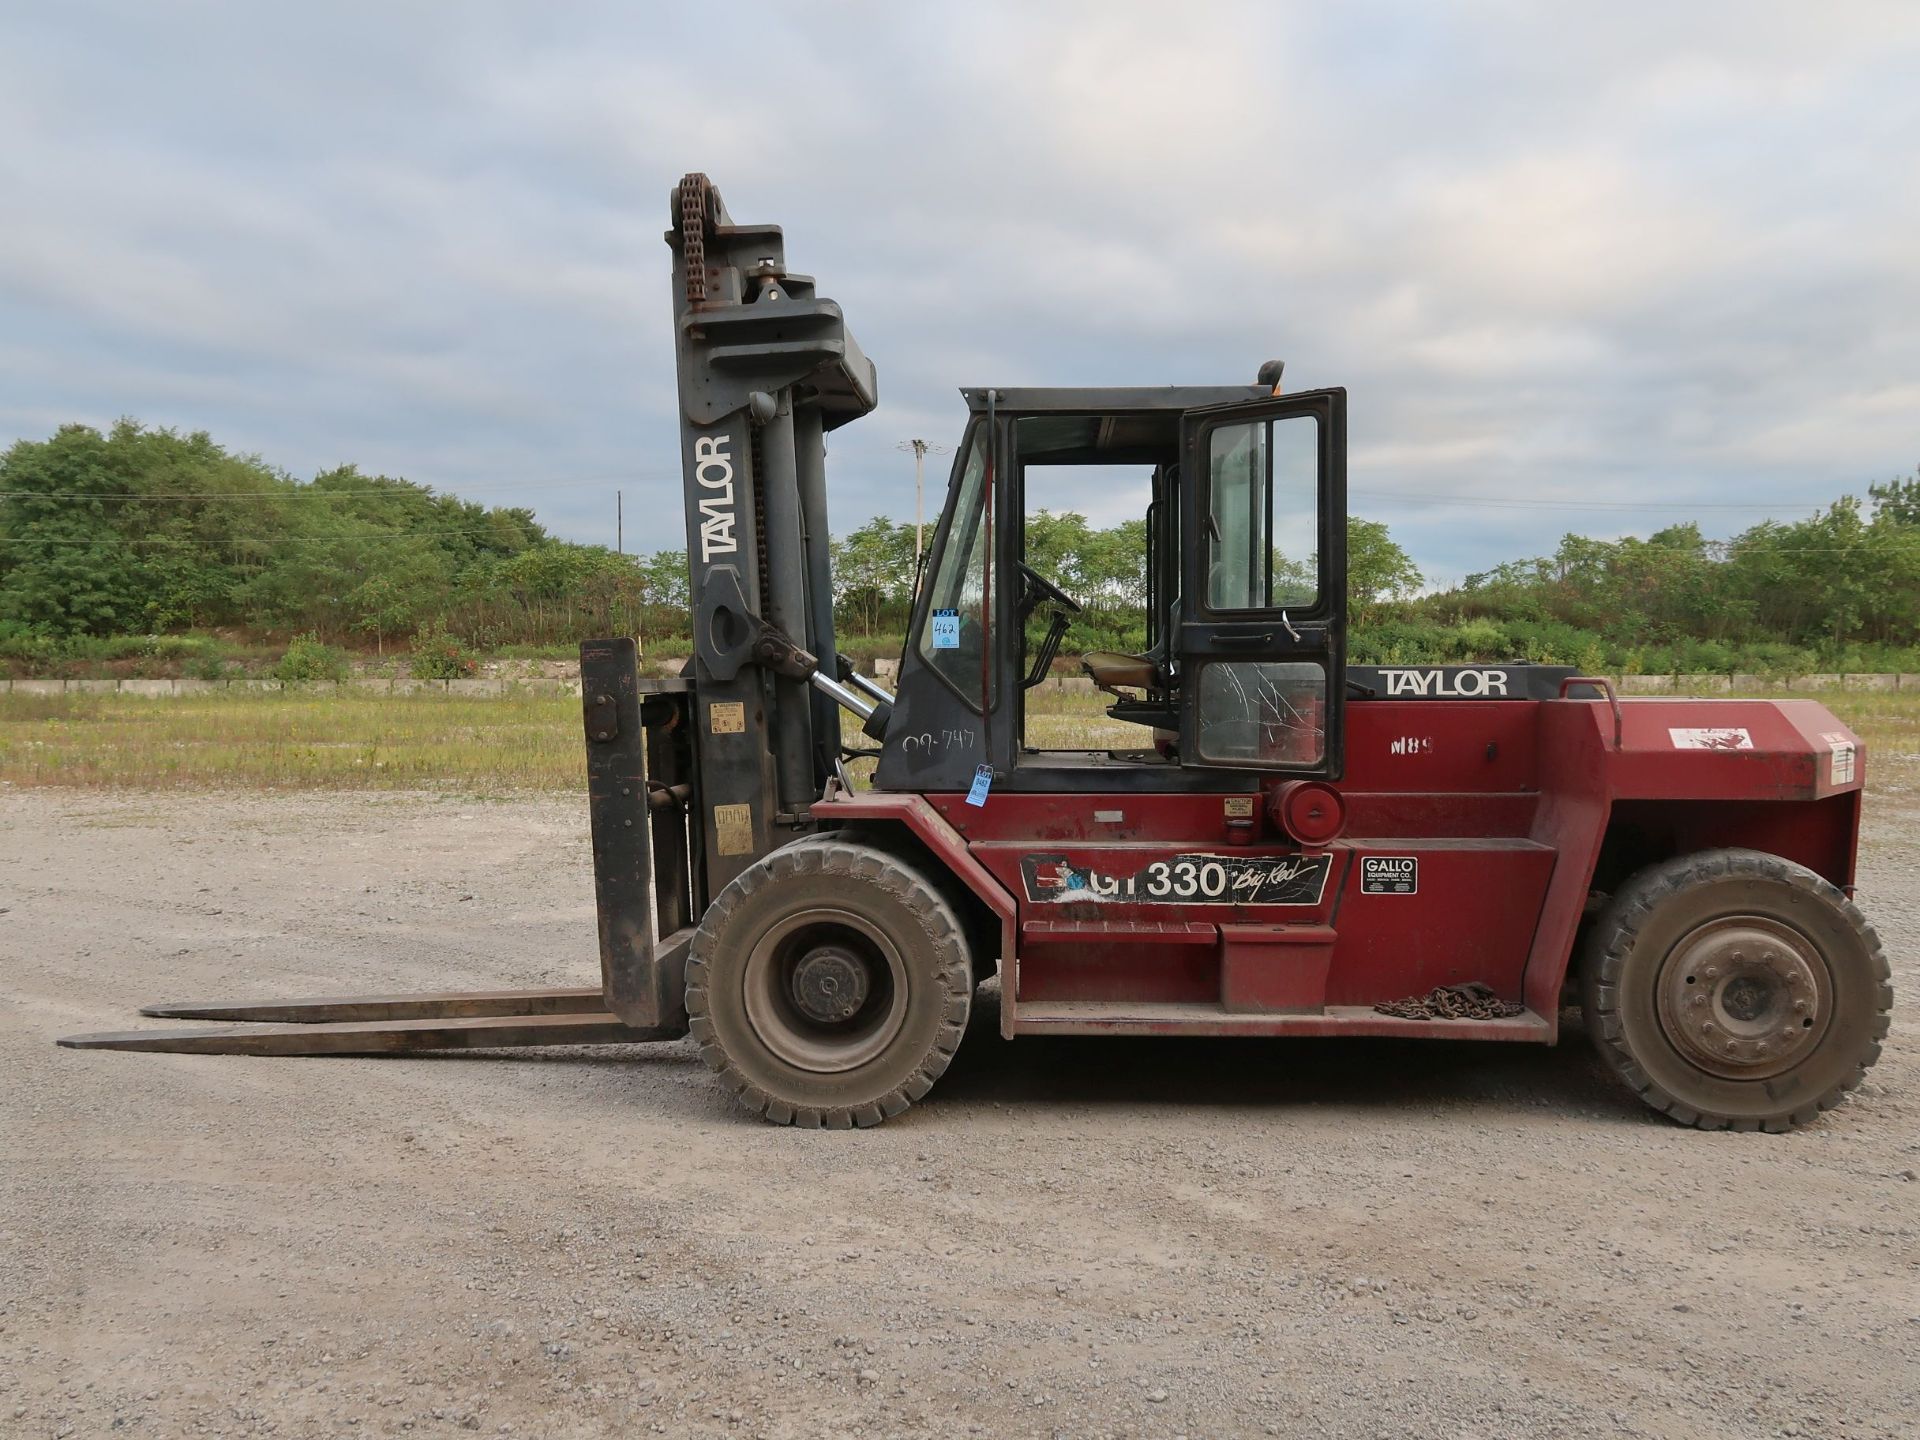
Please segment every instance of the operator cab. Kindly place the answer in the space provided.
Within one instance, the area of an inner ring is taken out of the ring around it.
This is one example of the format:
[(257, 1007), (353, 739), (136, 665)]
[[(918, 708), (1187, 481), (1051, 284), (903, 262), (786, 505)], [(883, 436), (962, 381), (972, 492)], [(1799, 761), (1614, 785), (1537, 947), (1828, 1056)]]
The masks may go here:
[[(1263, 772), (1338, 778), (1344, 692), (1345, 394), (1340, 389), (1278, 395), (1278, 365), (1270, 364), (1254, 386), (1099, 389), (975, 389), (962, 391), (971, 412), (909, 628), (897, 695), (874, 782), (882, 790), (968, 789), (982, 765), (992, 767), (994, 788), (1034, 791), (1255, 789)], [(1039, 526), (1037, 512), (1077, 476), (1080, 487), (1130, 484), (1141, 497), (1138, 568), (1101, 601), (1145, 620), (1143, 648), (1082, 648), (1079, 668), (1112, 697), (1096, 749), (1053, 749), (1043, 742), (1061, 729), (1051, 688), (1041, 689), (1069, 636), (1085, 636), (1089, 596), (1069, 593), (1057, 530)]]

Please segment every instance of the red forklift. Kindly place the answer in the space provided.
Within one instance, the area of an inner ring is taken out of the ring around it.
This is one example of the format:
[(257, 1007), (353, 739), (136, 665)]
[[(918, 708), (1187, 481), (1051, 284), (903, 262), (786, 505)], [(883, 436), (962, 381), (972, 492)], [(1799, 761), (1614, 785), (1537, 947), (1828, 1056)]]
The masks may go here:
[[(1852, 902), (1864, 765), (1859, 739), (1814, 700), (1621, 699), (1607, 680), (1540, 664), (1356, 667), (1346, 664), (1346, 393), (1336, 388), (1286, 394), (1276, 361), (1245, 386), (962, 390), (968, 414), (893, 693), (835, 652), (824, 435), (875, 408), (875, 369), (811, 279), (788, 271), (779, 227), (734, 224), (706, 176), (691, 174), (672, 191), (673, 293), (695, 654), (680, 677), (643, 680), (630, 639), (585, 642), (580, 663), (603, 984), (574, 990), (168, 1005), (144, 1013), (254, 1025), (72, 1037), (69, 1046), (206, 1053), (333, 1054), (692, 1038), (726, 1090), (773, 1123), (873, 1126), (928, 1094), (956, 1052), (983, 981), (996, 980), (1002, 1035), (1337, 1036), (1555, 1043), (1570, 999), (1610, 1068), (1654, 1109), (1700, 1129), (1787, 1129), (1838, 1103), (1878, 1056), (1892, 1006), (1889, 967), (1875, 932)], [(1079, 602), (1027, 560), (1025, 515), (1061, 466), (1148, 475), (1145, 648), (1079, 657), (1130, 742), (1103, 749), (1049, 749), (1028, 733), (1028, 698), (1049, 679)], [(873, 759), (871, 786), (853, 783), (849, 761)]]

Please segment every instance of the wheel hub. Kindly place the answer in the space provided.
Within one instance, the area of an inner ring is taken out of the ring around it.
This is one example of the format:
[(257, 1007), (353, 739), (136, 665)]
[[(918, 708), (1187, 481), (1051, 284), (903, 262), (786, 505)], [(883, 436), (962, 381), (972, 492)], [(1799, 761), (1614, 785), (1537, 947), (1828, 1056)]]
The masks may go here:
[(908, 973), (898, 948), (880, 927), (858, 911), (829, 903), (817, 905), (784, 917), (755, 939), (742, 976), (746, 1016), (757, 1036), (777, 1058), (798, 1069), (824, 1074), (853, 1070), (883, 1053), (906, 1021)]
[(869, 983), (867, 968), (859, 959), (841, 946), (826, 945), (808, 952), (796, 963), (790, 983), (795, 1004), (807, 1018), (823, 1024), (830, 1024), (850, 1019), (859, 1012), (868, 997)]
[(1796, 1064), (1820, 1039), (1831, 1017), (1831, 980), (1824, 961), (1807, 937), (1781, 923), (1758, 916), (1736, 916), (1707, 922), (1683, 937), (1668, 955), (1659, 984), (1659, 1011), (1662, 1027), (1677, 1049), (1701, 1068), (1725, 1078), (1755, 1080), (1778, 1074)]

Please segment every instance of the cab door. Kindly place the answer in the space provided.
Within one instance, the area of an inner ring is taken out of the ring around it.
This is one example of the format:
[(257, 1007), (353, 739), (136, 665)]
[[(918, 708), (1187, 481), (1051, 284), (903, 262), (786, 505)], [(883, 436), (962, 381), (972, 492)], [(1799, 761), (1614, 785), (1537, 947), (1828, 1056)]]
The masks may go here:
[(1188, 411), (1182, 422), (1182, 592), (1177, 649), (1181, 698), (1180, 756), (1184, 766), (1274, 771), (1338, 779), (1342, 771), (1346, 600), (1345, 391), (1328, 389)]

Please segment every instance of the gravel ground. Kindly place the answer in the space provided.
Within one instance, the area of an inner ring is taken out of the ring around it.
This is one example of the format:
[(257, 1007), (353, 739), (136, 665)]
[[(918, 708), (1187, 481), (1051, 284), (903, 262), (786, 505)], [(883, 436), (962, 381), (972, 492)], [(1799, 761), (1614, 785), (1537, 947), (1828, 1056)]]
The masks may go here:
[(687, 1044), (408, 1060), (267, 1060), (60, 1051), (56, 1034), (122, 1027), (150, 999), (593, 982), (593, 927), (583, 805), (552, 800), (489, 803), (409, 796), (192, 797), (0, 792), (0, 1433), (321, 1434), (1037, 1436), (1912, 1435), (1920, 1408), (1920, 1236), (1914, 1009), (1920, 810), (1872, 807), (1861, 898), (1894, 954), (1900, 1007), (1888, 1053), (1852, 1102), (1793, 1136), (1701, 1135), (1661, 1121), (1608, 1083), (1577, 1030), (1559, 1050), (1354, 1042), (999, 1041), (987, 1006), (929, 1102), (871, 1133), (802, 1133), (765, 1127), (728, 1108)]

